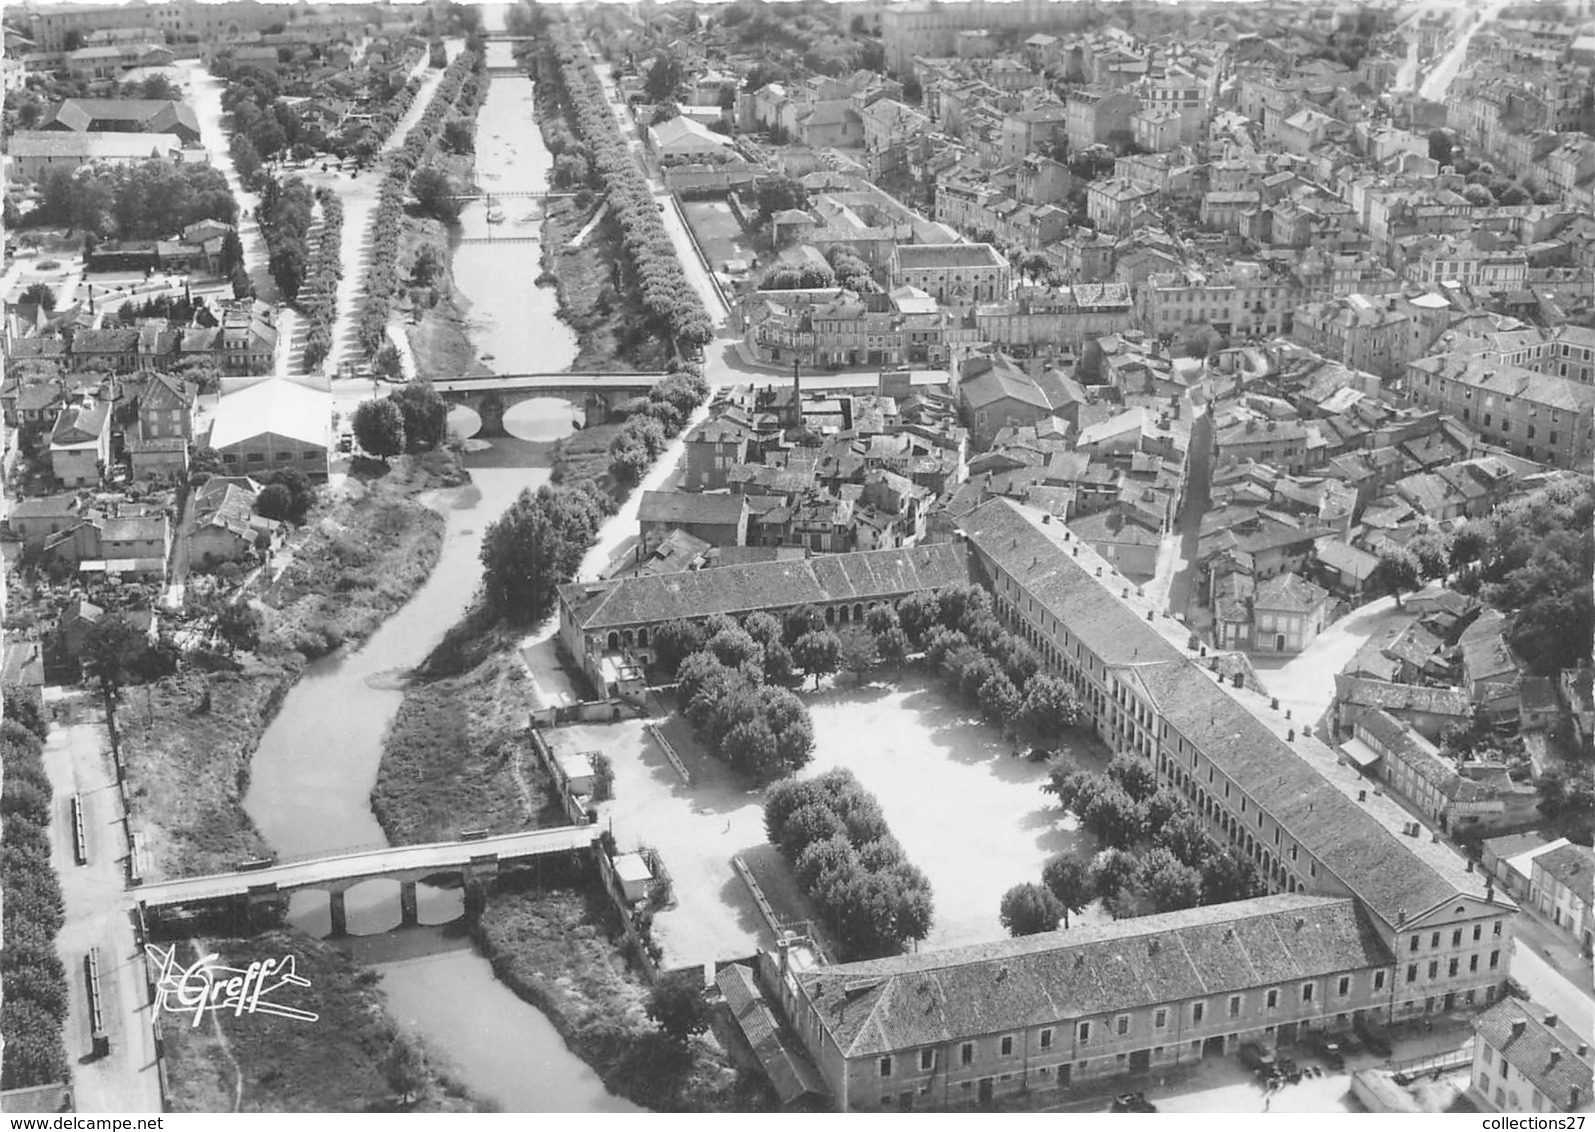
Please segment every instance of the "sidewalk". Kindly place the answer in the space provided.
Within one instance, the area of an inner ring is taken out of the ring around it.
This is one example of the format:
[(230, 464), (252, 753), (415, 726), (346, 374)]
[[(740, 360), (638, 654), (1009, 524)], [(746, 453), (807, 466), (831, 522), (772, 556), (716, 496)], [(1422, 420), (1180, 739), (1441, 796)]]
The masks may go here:
[[(163, 1108), (142, 958), (133, 931), (125, 865), (130, 849), (101, 704), (94, 694), (74, 688), (47, 687), (44, 699), (55, 717), (44, 754), (45, 767), (55, 793), (57, 819), (53, 833), (52, 858), (59, 875), (65, 908), (64, 924), (57, 939), (57, 952), (68, 973), (69, 1005), (64, 1034), (67, 1056), (73, 1064), (74, 1107), (80, 1112), (161, 1112)], [(101, 979), (103, 1031), (111, 1046), (108, 1056), (92, 1059), (92, 1026), (83, 961), (92, 948), (98, 948)], [(75, 793), (82, 798), (87, 864), (77, 864), (69, 800)]]

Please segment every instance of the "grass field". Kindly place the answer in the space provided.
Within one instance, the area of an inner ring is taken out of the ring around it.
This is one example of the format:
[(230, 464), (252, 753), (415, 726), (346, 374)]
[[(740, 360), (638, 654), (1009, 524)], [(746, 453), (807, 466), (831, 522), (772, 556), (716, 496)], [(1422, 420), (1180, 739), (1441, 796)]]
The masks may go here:
[(129, 767), (129, 787), (136, 828), (142, 834), (150, 856), (150, 870), (156, 877), (199, 875), (228, 869), (239, 861), (267, 855), (267, 846), (242, 807), (253, 753), (266, 726), (297, 675), (297, 665), (248, 660), (240, 673), (184, 671), (148, 685), (124, 688), (117, 712), (122, 751)]
[[(258, 1013), (235, 1016), (220, 1010), (209, 1015), (196, 1027), (175, 1014), (163, 1015), (163, 1033), (171, 1086), (170, 1109), (180, 1112), (356, 1112), (401, 1110), (400, 1099), (386, 1084), (380, 1066), (395, 1033), (374, 977), (325, 943), (295, 932), (279, 929), (246, 939), (181, 940), (175, 944), (184, 967), (206, 952), (217, 952), (224, 965), (244, 969), (255, 960), (296, 958), (295, 974), (309, 981), (309, 987), (284, 987), (274, 992), (274, 1001), (319, 1015), (314, 1022)], [(404, 1111), (474, 1111), (477, 1106), (457, 1086), (434, 1077), (430, 1089)]]
[[(527, 732), (530, 703), (525, 670), (512, 652), (497, 652), (465, 674), (410, 687), (384, 743), (383, 758), (370, 803), (389, 840), (396, 844), (417, 844), (453, 838), (463, 829), (487, 829), (494, 834), (537, 826), (551, 799), (550, 784), (531, 747)], [(565, 823), (561, 813), (552, 824)]]
[(726, 261), (738, 259), (750, 263), (756, 253), (752, 244), (726, 202), (722, 200), (683, 201), (681, 208), (693, 233), (714, 271), (724, 271)]

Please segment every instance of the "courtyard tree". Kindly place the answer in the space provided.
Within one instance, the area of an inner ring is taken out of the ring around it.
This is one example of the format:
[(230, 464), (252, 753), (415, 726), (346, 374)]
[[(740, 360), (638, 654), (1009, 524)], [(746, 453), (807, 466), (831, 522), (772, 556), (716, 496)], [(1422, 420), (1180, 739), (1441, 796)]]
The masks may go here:
[(37, 305), (47, 312), (51, 312), (55, 309), (56, 303), (55, 293), (49, 285), (43, 282), (35, 282), (27, 287), (20, 297), (20, 303)]
[(684, 1044), (692, 1036), (707, 1031), (710, 1024), (710, 1011), (701, 983), (701, 972), (693, 967), (664, 974), (655, 982), (646, 1007), (646, 1014), (666, 1036), (675, 1042)]
[(681, 619), (676, 619), (658, 626), (652, 633), (652, 644), (655, 663), (666, 677), (674, 677), (678, 666), (688, 656), (699, 651), (705, 644), (704, 632), (699, 624)]
[(1021, 699), (1012, 682), (1002, 672), (994, 672), (980, 686), (977, 695), (982, 714), (986, 721), (1002, 729), (1005, 734), (1009, 731), (1020, 707)]
[(809, 631), (797, 639), (792, 650), (794, 662), (806, 675), (814, 677), (816, 689), (822, 677), (836, 672), (840, 661), (840, 640), (834, 632), (826, 631)]
[(1396, 607), (1401, 609), (1401, 595), (1404, 590), (1415, 590), (1419, 588), (1421, 576), (1418, 558), (1407, 548), (1391, 546), (1380, 552), (1374, 573), (1383, 587), (1394, 596)]
[(900, 623), (911, 644), (916, 647), (925, 646), (927, 634), (940, 623), (940, 606), (934, 594), (922, 591), (900, 599), (896, 607)]
[(1145, 802), (1157, 792), (1158, 784), (1155, 770), (1149, 758), (1125, 752), (1114, 756), (1106, 768), (1106, 775), (1137, 803)]
[[(791, 860), (797, 860), (811, 844), (832, 840), (838, 835), (847, 835), (847, 825), (831, 806), (821, 803), (812, 803), (799, 808), (788, 817), (784, 823), (778, 846), (783, 854)], [(854, 843), (849, 836), (849, 844)]]
[(353, 416), (353, 432), (362, 450), (386, 463), (394, 456), (401, 454), (405, 447), (405, 435), (403, 415), (398, 406), (389, 399), (360, 402)]
[(1219, 853), (1208, 859), (1202, 870), (1202, 903), (1207, 905), (1227, 903), (1249, 899), (1262, 894), (1264, 889), (1253, 863), (1229, 847), (1224, 847)]
[(1005, 929), (1015, 937), (1055, 931), (1063, 914), (1063, 907), (1049, 889), (1037, 883), (1023, 883), (1009, 888), (1000, 900), (1000, 919)]
[(681, 62), (669, 50), (660, 54), (649, 69), (644, 81), (644, 94), (650, 103), (657, 104), (675, 100), (683, 78), (683, 70)]
[(780, 772), (780, 749), (776, 736), (763, 718), (756, 717), (736, 723), (726, 734), (721, 744), (721, 752), (733, 766), (762, 778), (774, 776)]
[(1170, 786), (1162, 786), (1145, 801), (1146, 828), (1155, 832), (1177, 815), (1187, 810), (1184, 798)]
[(1080, 858), (1072, 855), (1060, 855), (1048, 861), (1042, 871), (1042, 882), (1055, 898), (1061, 910), (1063, 926), (1068, 929), (1070, 913), (1079, 912), (1089, 905), (1096, 894), (1089, 864)]
[(146, 639), (121, 612), (109, 612), (91, 625), (85, 635), (81, 663), (84, 673), (98, 680), (103, 689), (113, 693), (135, 671), (146, 646)]
[(1091, 866), (1092, 883), (1097, 897), (1105, 901), (1116, 897), (1125, 887), (1134, 883), (1139, 873), (1139, 860), (1135, 854), (1122, 849), (1108, 849), (1097, 855)]
[(733, 625), (715, 633), (708, 641), (706, 647), (727, 668), (738, 668), (745, 664), (762, 664), (764, 649), (744, 628)]
[(1113, 848), (1128, 849), (1134, 845), (1142, 833), (1144, 816), (1135, 799), (1121, 787), (1115, 784), (1098, 791), (1080, 813), (1082, 825), (1103, 844)]
[(1201, 874), (1166, 848), (1157, 847), (1149, 851), (1143, 859), (1137, 881), (1139, 887), (1156, 912), (1176, 911), (1196, 906), (1200, 901), (1202, 893)]
[(1083, 710), (1072, 688), (1062, 678), (1039, 673), (1026, 682), (1024, 698), (1019, 714), (1021, 724), (1037, 741), (1045, 744), (1054, 740), (1063, 732), (1078, 726), (1083, 716)]
[(880, 658), (875, 638), (866, 629), (855, 627), (838, 636), (839, 647), (837, 660), (838, 670), (851, 674), (857, 682), (862, 682), (865, 676), (875, 668)]

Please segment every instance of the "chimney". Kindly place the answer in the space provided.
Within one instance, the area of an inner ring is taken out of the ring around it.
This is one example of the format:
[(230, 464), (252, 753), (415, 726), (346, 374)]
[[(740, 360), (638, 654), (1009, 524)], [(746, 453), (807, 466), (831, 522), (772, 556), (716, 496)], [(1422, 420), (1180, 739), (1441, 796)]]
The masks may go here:
[(1292, 713), (1291, 709), (1286, 709), (1285, 716), (1286, 720), (1290, 720), (1292, 717)]
[(1277, 697), (1271, 697), (1270, 702), (1270, 706), (1271, 710), (1277, 711), (1279, 707), (1279, 701)]
[(1554, 1029), (1558, 1024), (1559, 1019), (1556, 1014), (1552, 1013), (1544, 1016), (1543, 1023), (1547, 1028)]
[(1289, 729), (1287, 735), (1287, 742), (1293, 742), (1295, 737), (1295, 729)]
[(1359, 790), (1357, 800), (1360, 802), (1366, 802), (1367, 798), (1367, 794), (1366, 790)]
[(1549, 1063), (1547, 1067), (1547, 1071), (1555, 1068), (1562, 1058), (1562, 1054), (1560, 1050), (1552, 1050), (1549, 1054)]
[(1588, 1043), (1580, 1043), (1577, 1048), (1577, 1056), (1581, 1059), (1587, 1058), (1589, 1053), (1589, 1047)]
[(1513, 1039), (1517, 1038), (1522, 1036), (1526, 1029), (1526, 1021), (1519, 1019), (1512, 1022), (1511, 1027), (1511, 1034)]
[(1405, 909), (1398, 909), (1397, 928), (1404, 927), (1406, 922), (1407, 916)]
[(1243, 687), (1243, 675), (1237, 671), (1231, 678), (1233, 687), (1239, 689)]

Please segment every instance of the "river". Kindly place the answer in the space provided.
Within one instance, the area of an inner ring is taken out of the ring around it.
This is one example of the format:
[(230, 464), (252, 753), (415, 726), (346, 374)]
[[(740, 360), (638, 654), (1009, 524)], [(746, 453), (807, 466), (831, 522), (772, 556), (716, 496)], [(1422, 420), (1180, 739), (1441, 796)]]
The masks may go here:
[[(571, 431), (573, 409), (563, 401), (539, 400), (516, 404), (505, 416), (512, 438), (474, 443), (466, 460), (473, 482), (438, 494), (435, 502), (447, 518), (440, 561), (423, 587), (358, 650), (313, 662), (287, 696), (253, 758), (245, 807), (272, 848), (285, 859), (387, 843), (368, 803), (380, 764), (383, 737), (401, 705), (403, 676), (426, 656), (467, 608), (481, 579), (479, 551), (483, 531), (524, 489), (548, 482), (552, 442)], [(607, 1092), (595, 1073), (568, 1050), (548, 1019), (492, 977), (491, 967), (459, 930), (460, 891), (423, 886), (417, 894), (421, 927), (399, 931), (398, 885), (374, 880), (349, 890), (346, 905), (353, 954), (379, 970), (394, 1018), (414, 1028), (464, 1085), (504, 1111), (636, 1111), (630, 1103)], [(458, 249), (453, 276), (469, 308), (477, 347), (507, 372), (566, 369), (576, 354), (575, 336), (558, 318), (554, 292), (537, 286), (538, 244), (465, 244)], [(485, 185), (521, 192), (544, 190), (551, 161), (531, 118), (531, 80), (495, 75), (478, 120), (478, 175)], [(330, 930), (326, 896), (309, 891), (293, 898), (288, 915), (295, 926), (320, 937)], [(486, 235), (486, 205), (473, 204), (464, 219), (463, 236)], [(517, 222), (512, 208), (502, 234), (537, 235), (538, 225)], [(468, 409), (450, 418), (467, 435), (477, 427)], [(496, 62), (508, 44), (491, 43), (490, 62)]]

